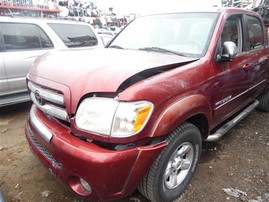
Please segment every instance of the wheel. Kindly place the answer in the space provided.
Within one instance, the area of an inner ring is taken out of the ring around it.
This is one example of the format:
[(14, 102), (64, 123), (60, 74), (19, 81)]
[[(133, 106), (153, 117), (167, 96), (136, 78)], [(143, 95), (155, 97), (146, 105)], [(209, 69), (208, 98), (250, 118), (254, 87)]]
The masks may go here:
[(147, 174), (139, 185), (138, 190), (147, 198), (151, 201), (158, 202), (164, 202), (172, 201), (180, 196), (184, 191), (187, 187), (191, 180), (196, 167), (200, 157), (202, 143), (201, 136), (200, 132), (197, 127), (189, 123), (185, 123), (180, 126), (174, 131), (168, 135), (166, 139), (169, 143), (167, 147), (162, 152), (155, 161)]
[(266, 112), (269, 112), (269, 90), (267, 90), (267, 91), (260, 95), (258, 99), (259, 103), (260, 102), (257, 108), (258, 110)]

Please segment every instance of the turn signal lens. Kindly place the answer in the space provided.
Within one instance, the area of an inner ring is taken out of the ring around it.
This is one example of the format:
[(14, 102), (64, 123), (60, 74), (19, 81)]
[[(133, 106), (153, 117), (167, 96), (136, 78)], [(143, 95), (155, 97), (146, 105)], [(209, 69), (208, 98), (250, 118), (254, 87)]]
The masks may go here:
[(121, 102), (118, 107), (115, 115), (112, 130), (111, 136), (116, 137), (126, 137), (134, 135), (141, 131), (143, 129), (147, 122), (150, 117), (151, 113), (153, 110), (153, 104), (147, 101), (137, 101), (135, 102)]
[(149, 116), (147, 115), (149, 115), (151, 111), (152, 105), (148, 105), (144, 107), (139, 110), (137, 114), (134, 126), (134, 132), (137, 133), (143, 126)]

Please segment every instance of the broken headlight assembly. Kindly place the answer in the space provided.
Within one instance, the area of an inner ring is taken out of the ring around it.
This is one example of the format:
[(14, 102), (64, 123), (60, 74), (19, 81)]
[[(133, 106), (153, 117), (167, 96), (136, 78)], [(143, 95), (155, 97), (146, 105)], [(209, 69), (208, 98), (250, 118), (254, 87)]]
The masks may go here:
[(75, 118), (75, 122), (78, 128), (87, 131), (108, 136), (115, 137), (128, 137), (136, 134), (140, 132), (145, 126), (150, 117), (153, 110), (153, 106), (152, 102), (144, 101), (124, 102), (109, 98), (103, 98), (94, 97), (90, 98), (83, 100), (78, 109)]

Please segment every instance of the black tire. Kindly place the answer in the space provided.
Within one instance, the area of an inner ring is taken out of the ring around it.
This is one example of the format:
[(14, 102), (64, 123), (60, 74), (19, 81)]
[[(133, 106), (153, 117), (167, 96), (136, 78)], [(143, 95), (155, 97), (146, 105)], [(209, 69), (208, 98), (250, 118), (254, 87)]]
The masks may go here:
[(258, 110), (266, 112), (269, 112), (269, 90), (268, 90), (262, 94), (258, 97), (258, 101), (260, 102), (257, 108)]
[(155, 161), (150, 169), (147, 174), (139, 185), (138, 188), (141, 194), (142, 194), (151, 201), (156, 202), (164, 202), (172, 201), (180, 196), (184, 191), (187, 187), (191, 180), (200, 158), (202, 143), (201, 134), (197, 127), (189, 123), (184, 123), (174, 131), (168, 135), (166, 139), (169, 143), (168, 145), (162, 152)]

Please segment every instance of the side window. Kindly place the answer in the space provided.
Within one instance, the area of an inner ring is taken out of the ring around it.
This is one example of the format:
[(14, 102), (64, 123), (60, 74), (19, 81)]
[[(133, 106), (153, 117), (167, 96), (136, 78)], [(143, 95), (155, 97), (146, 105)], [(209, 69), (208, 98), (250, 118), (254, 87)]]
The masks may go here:
[(51, 41), (41, 28), (37, 27), (38, 28), (38, 32), (41, 45), (41, 48), (53, 48), (53, 45)]
[(0, 26), (2, 31), (4, 42), (5, 49), (6, 51), (19, 50), (30, 50), (35, 49), (50, 48), (54, 47), (52, 43), (45, 33), (41, 29), (41, 28), (36, 25), (32, 24), (18, 23), (0, 23)]
[(77, 47), (94, 46), (98, 44), (98, 41), (95, 35), (89, 26), (77, 24), (70, 24), (52, 23), (48, 23), (48, 24), (53, 30), (61, 39), (65, 44), (66, 46), (70, 48)]
[(238, 49), (239, 54), (241, 52), (242, 52), (243, 43), (242, 30), (242, 19), (240, 15), (236, 15), (234, 16), (230, 16), (226, 21), (223, 28), (221, 36), (221, 46), (223, 47), (224, 42), (229, 41), (231, 41), (235, 43)]
[(262, 48), (264, 44), (263, 31), (263, 29), (261, 23), (259, 19), (253, 16), (246, 16), (247, 20), (247, 27), (248, 33), (246, 47), (247, 50), (250, 50)]

